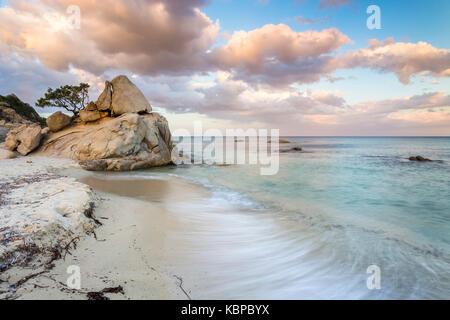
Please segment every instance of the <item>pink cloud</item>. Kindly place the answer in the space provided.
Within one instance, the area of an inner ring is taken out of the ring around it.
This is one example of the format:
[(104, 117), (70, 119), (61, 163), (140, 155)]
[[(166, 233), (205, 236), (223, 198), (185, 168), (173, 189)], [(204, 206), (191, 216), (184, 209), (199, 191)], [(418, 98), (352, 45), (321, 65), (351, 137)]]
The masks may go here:
[(425, 42), (412, 43), (396, 42), (391, 38), (380, 42), (374, 39), (369, 41), (370, 46), (366, 48), (347, 52), (339, 57), (339, 68), (346, 68), (365, 67), (385, 72), (394, 72), (403, 84), (409, 84), (411, 76), (421, 73), (426, 73), (431, 76), (436, 77), (450, 77), (450, 49), (438, 49)]
[(284, 24), (277, 25), (266, 25), (261, 28), (250, 31), (238, 31), (233, 33), (225, 45), (217, 48), (211, 53), (213, 62), (221, 69), (234, 71), (238, 79), (243, 79), (250, 82), (268, 83), (275, 85), (297, 82), (313, 82), (318, 80), (323, 76), (334, 71), (333, 58), (329, 55), (346, 43), (351, 42), (348, 37), (335, 28), (318, 31), (310, 31), (296, 32)]
[[(126, 68), (136, 72), (147, 73), (197, 71), (203, 69), (205, 52), (214, 43), (219, 27), (197, 8), (206, 1), (194, 0), (179, 1), (137, 0), (133, 1), (119, 0), (113, 2), (85, 0), (58, 0), (28, 1), (16, 0), (10, 2), (12, 8), (0, 8), (0, 43), (7, 45), (8, 49), (30, 57), (35, 57), (51, 69), (66, 70), (70, 65), (99, 74), (110, 68)], [(72, 30), (67, 27), (67, 17), (66, 10), (69, 5), (78, 5), (81, 10), (81, 30)]]

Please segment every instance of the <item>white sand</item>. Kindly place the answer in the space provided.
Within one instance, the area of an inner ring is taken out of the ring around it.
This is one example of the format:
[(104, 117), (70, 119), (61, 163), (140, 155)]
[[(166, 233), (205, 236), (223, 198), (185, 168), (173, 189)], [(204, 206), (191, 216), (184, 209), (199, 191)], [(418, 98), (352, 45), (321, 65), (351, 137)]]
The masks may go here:
[(37, 246), (41, 248), (51, 247), (55, 244), (66, 239), (70, 235), (80, 235), (93, 230), (95, 224), (83, 214), (89, 207), (90, 203), (95, 201), (95, 196), (90, 187), (78, 182), (73, 178), (64, 177), (57, 173), (62, 168), (73, 167), (77, 164), (69, 160), (53, 159), (38, 157), (23, 157), (15, 159), (0, 160), (0, 189), (2, 193), (0, 200), (0, 263), (4, 256), (16, 251), (20, 246)]
[[(205, 196), (206, 190), (173, 179), (165, 180), (147, 180), (136, 183), (134, 188), (122, 190), (120, 184), (102, 183), (90, 178), (93, 174), (84, 171), (85, 179), (100, 192), (93, 192), (91, 188), (73, 178), (53, 176), (50, 180), (27, 183), (5, 195), (9, 204), (0, 207), (0, 227), (7, 226), (15, 231), (28, 241), (38, 243), (42, 246), (50, 246), (64, 239), (66, 245), (69, 239), (79, 238), (76, 248), (64, 253), (65, 257), (55, 261), (52, 268), (46, 268), (45, 264), (34, 263), (31, 268), (16, 266), (0, 274), (0, 298), (25, 299), (87, 299), (87, 293), (113, 287), (122, 286), (125, 294), (104, 294), (110, 299), (188, 299), (190, 290), (184, 291), (179, 276), (168, 271), (165, 255), (168, 249), (165, 243), (165, 230), (168, 225), (173, 229), (177, 227), (177, 222), (160, 201), (159, 197), (164, 197), (165, 201), (178, 201), (181, 193), (184, 201)], [(77, 168), (77, 164), (71, 161), (38, 157), (28, 157), (11, 160), (1, 160), (2, 183), (10, 182), (22, 176), (30, 177), (45, 174), (58, 174), (59, 170), (66, 168)], [(70, 266), (80, 267), (81, 277), (81, 290), (72, 290), (68, 288), (67, 281), (70, 275), (66, 272)], [(94, 225), (91, 219), (87, 218), (82, 214), (91, 201), (96, 201), (95, 217), (104, 224), (95, 229), (95, 236), (84, 234), (87, 229), (91, 231)], [(36, 275), (14, 289), (9, 288), (30, 275)], [(138, 194), (142, 195), (142, 189), (147, 193), (146, 201), (131, 198)], [(14, 250), (14, 246), (9, 242), (7, 251)], [(49, 257), (41, 257), (42, 262), (48, 261)], [(54, 231), (66, 229), (67, 233)], [(40, 237), (33, 237), (37, 233)]]

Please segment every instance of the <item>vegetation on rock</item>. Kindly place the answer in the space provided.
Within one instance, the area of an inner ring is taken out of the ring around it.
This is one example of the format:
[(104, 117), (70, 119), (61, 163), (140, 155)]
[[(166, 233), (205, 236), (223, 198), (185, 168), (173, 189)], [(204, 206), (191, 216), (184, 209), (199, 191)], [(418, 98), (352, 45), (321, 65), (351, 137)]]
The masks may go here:
[(37, 101), (36, 106), (41, 108), (48, 107), (59, 107), (71, 112), (76, 116), (78, 116), (79, 111), (82, 110), (89, 100), (88, 90), (90, 85), (86, 83), (81, 83), (77, 86), (72, 86), (68, 85), (62, 86), (56, 89), (49, 88), (45, 96)]
[(3, 106), (8, 107), (14, 110), (18, 114), (28, 120), (44, 125), (46, 120), (39, 116), (35, 109), (28, 104), (22, 101), (14, 94), (9, 95), (5, 96), (0, 95), (0, 102)]

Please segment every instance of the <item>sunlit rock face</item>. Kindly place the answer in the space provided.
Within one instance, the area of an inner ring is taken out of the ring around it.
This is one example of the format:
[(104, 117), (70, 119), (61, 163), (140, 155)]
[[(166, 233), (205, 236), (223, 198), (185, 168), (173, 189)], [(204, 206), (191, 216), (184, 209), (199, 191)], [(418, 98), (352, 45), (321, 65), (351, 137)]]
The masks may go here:
[[(138, 88), (125, 76), (119, 76), (110, 82), (106, 82), (105, 89), (95, 103), (91, 102), (84, 110), (80, 111), (80, 120), (70, 127), (49, 136), (44, 142), (40, 150), (44, 154), (69, 158), (79, 160), (81, 166), (87, 170), (100, 171), (125, 171), (142, 169), (170, 164), (172, 162), (171, 155), (173, 149), (172, 138), (167, 120), (157, 113), (151, 113), (151, 106)], [(110, 114), (110, 116), (98, 116), (101, 114)]]

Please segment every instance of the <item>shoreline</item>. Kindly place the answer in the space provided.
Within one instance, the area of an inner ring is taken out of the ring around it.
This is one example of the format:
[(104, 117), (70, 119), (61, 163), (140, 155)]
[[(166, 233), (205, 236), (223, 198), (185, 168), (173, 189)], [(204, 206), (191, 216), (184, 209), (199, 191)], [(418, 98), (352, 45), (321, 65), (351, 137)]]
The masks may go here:
[[(51, 182), (66, 180), (67, 184), (65, 190), (77, 186), (86, 190), (90, 195), (88, 203), (95, 202), (94, 219), (90, 223), (95, 220), (102, 224), (92, 229), (90, 234), (78, 232), (66, 225), (68, 236), (58, 238), (63, 244), (60, 256), (55, 260), (45, 252), (34, 252), (27, 264), (17, 264), (0, 273), (0, 299), (87, 299), (92, 292), (96, 294), (105, 289), (122, 288), (116, 292), (102, 294), (92, 297), (100, 299), (106, 297), (112, 299), (190, 299), (189, 291), (183, 287), (183, 275), (173, 274), (165, 269), (165, 251), (169, 250), (165, 243), (165, 225), (170, 224), (172, 228), (177, 228), (177, 222), (173, 215), (169, 214), (165, 204), (175, 201), (183, 193), (183, 202), (188, 203), (192, 199), (197, 199), (207, 196), (207, 191), (201, 188), (171, 177), (159, 180), (149, 179), (127, 183), (132, 188), (122, 188), (126, 180), (115, 179), (103, 184), (103, 187), (108, 186), (110, 190), (103, 190), (101, 181), (97, 178), (100, 174), (87, 172), (80, 169), (71, 161), (34, 156), (1, 161), (10, 161), (8, 166), (2, 166), (2, 173), (13, 178), (19, 176), (14, 174), (15, 166), (30, 162), (31, 167), (24, 172), (30, 175), (40, 174), (44, 171), (52, 172), (54, 178)], [(73, 290), (67, 287), (68, 271), (69, 266), (79, 266), (81, 274), (81, 290)], [(50, 239), (56, 237), (51, 232), (52, 228), (43, 229), (41, 239)], [(48, 200), (47, 207), (58, 206), (58, 201)], [(49, 251), (54, 247), (54, 243), (44, 243)], [(19, 190), (28, 188), (38, 182), (31, 181), (30, 185), (22, 186)], [(16, 205), (9, 205), (10, 210), (18, 209)], [(25, 208), (31, 210), (28, 203)], [(69, 177), (63, 177), (68, 173)]]

